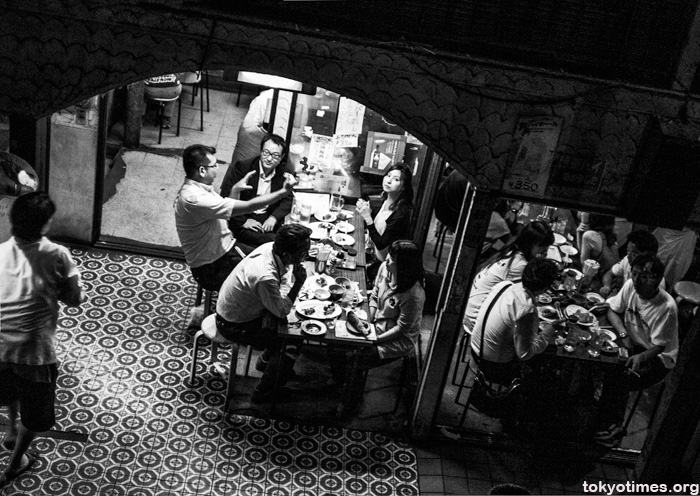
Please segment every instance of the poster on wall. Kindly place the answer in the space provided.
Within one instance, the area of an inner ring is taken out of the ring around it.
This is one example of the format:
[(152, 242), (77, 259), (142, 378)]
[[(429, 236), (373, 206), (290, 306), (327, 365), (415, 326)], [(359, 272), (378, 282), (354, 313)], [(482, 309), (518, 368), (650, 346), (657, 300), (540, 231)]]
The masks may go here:
[(539, 198), (543, 197), (548, 183), (553, 159), (561, 130), (562, 119), (557, 117), (544, 116), (540, 117), (523, 117), (519, 119), (513, 142), (517, 144), (517, 151), (511, 161), (505, 177), (503, 192)]
[(555, 188), (565, 189), (569, 188), (573, 191), (583, 191), (599, 193), (602, 185), (602, 179), (606, 169), (606, 164), (605, 160), (581, 154), (558, 152), (555, 156), (552, 165), (552, 169), (551, 178), (549, 184), (550, 189)]
[(308, 163), (318, 169), (332, 165), (333, 151), (334, 145), (332, 136), (328, 136), (317, 134), (312, 134), (309, 150), (309, 158)]
[(361, 171), (376, 174), (384, 174), (384, 169), (388, 166), (403, 160), (407, 139), (405, 135), (392, 134), (370, 131), (368, 134), (364, 162)]
[(365, 106), (348, 98), (341, 97), (339, 101), (338, 116), (335, 132), (341, 135), (357, 135), (362, 134), (365, 110)]
[(98, 96), (94, 96), (79, 103), (68, 107), (52, 114), (51, 119), (52, 124), (56, 124), (74, 127), (87, 128), (97, 130), (98, 124), (98, 114), (97, 110), (98, 104)]

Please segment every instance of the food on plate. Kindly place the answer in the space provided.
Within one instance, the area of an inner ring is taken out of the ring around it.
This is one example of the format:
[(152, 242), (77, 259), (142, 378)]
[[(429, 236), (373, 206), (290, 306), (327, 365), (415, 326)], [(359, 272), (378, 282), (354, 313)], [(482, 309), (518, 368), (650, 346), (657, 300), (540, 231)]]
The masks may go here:
[(321, 217), (323, 221), (328, 221), (333, 218), (332, 214), (328, 213), (325, 214), (321, 216), (323, 217)]
[(318, 277), (315, 282), (321, 287), (323, 288), (324, 287), (328, 284), (327, 283), (326, 279), (322, 277)]
[(365, 336), (369, 335), (370, 329), (368, 323), (362, 320), (352, 311), (350, 311), (347, 316), (347, 320), (348, 324), (352, 326), (357, 332)]
[(313, 315), (315, 313), (315, 309), (312, 307), (302, 308), (301, 311), (302, 313), (307, 316)]
[(601, 350), (609, 353), (614, 352), (618, 349), (618, 345), (609, 341), (610, 340), (604, 340), (601, 345)]
[(336, 305), (334, 303), (330, 303), (326, 305), (323, 308), (324, 315), (328, 315), (332, 314), (335, 310), (336, 309)]
[(328, 230), (333, 228), (333, 225), (329, 223), (325, 222), (322, 222), (318, 224), (318, 226), (319, 228), (326, 229)]
[(540, 309), (540, 314), (543, 318), (550, 319), (552, 320), (557, 319), (558, 315), (555, 309), (554, 309), (550, 307), (545, 307)]
[(579, 310), (574, 314), (577, 318), (578, 323), (589, 323), (593, 322), (593, 315), (590, 313), (586, 311)]

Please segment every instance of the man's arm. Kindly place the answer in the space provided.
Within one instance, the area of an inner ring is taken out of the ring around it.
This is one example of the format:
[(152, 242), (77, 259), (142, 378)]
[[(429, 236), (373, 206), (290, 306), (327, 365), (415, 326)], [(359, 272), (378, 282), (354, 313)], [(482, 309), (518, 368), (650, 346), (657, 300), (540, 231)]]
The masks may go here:
[(539, 320), (535, 311), (524, 315), (516, 322), (513, 334), (514, 344), (517, 357), (521, 360), (527, 360), (540, 353), (545, 350), (554, 331), (553, 326), (547, 326), (542, 332), (538, 332)]
[(80, 283), (80, 278), (78, 274), (75, 274), (65, 281), (63, 289), (59, 292), (58, 299), (69, 306), (78, 306), (88, 300), (82, 289)]
[(625, 365), (630, 368), (635, 372), (639, 371), (642, 363), (652, 359), (661, 354), (665, 350), (665, 346), (656, 345), (636, 355), (630, 356)]
[(295, 182), (293, 178), (290, 174), (285, 180), (283, 188), (278, 191), (256, 197), (246, 201), (237, 201), (232, 212), (232, 216), (245, 215), (243, 214), (251, 213), (268, 205), (276, 202), (282, 199), (291, 193)]

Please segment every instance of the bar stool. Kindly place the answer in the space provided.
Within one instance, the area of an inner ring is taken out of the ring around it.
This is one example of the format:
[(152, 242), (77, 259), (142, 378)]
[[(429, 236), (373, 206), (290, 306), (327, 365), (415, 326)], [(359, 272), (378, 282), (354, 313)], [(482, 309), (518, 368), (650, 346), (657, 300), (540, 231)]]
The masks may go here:
[[(211, 313), (203, 321), (200, 330), (195, 334), (192, 353), (192, 359), (190, 373), (190, 385), (194, 384), (198, 354), (200, 337), (204, 335), (212, 344), (212, 353), (211, 360), (216, 371), (225, 376), (225, 371), (216, 361), (218, 358), (216, 350), (216, 346), (220, 344), (226, 344), (231, 345), (231, 358), (228, 376), (224, 410), (228, 409), (230, 399), (232, 395), (237, 368), (240, 345), (225, 338), (218, 332), (216, 324), (216, 313)], [(251, 358), (251, 347), (242, 345), (246, 347), (244, 376), (248, 376)]]
[[(208, 76), (206, 71), (196, 71), (192, 72), (186, 72), (179, 74), (180, 84), (192, 86), (192, 101), (190, 105), (194, 106), (196, 96), (200, 89), (202, 79), (202, 75), (204, 72), (204, 79), (207, 104), (207, 113), (210, 110), (209, 97)], [(204, 102), (204, 92), (200, 92), (200, 131), (204, 131), (203, 124)], [(180, 99), (178, 103), (178, 112), (181, 112), (182, 99)], [(178, 115), (178, 123), (180, 118)]]
[[(169, 98), (147, 96), (145, 97), (152, 101), (157, 105), (158, 109), (156, 118), (159, 126), (159, 131), (158, 144), (161, 144), (162, 140), (163, 125), (163, 121), (165, 105), (167, 102), (171, 102), (176, 100), (180, 101), (179, 97)], [(179, 136), (180, 130), (180, 119), (179, 108), (178, 110), (178, 118), (177, 123), (176, 136)]]

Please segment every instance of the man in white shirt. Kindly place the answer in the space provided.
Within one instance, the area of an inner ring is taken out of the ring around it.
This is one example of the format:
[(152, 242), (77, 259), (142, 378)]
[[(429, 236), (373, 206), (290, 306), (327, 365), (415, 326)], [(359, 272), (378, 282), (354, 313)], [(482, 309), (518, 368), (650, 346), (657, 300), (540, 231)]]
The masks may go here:
[[(294, 180), (291, 175), (286, 175), (281, 190), (245, 201), (232, 198), (223, 198), (212, 189), (218, 167), (215, 148), (197, 144), (186, 148), (183, 154), (183, 165), (186, 177), (174, 204), (177, 231), (186, 260), (196, 281), (205, 289), (217, 291), (231, 271), (245, 255), (251, 251), (250, 247), (237, 243), (227, 225), (231, 216), (252, 212), (282, 199), (292, 191)], [(253, 173), (249, 173), (233, 186), (233, 196), (237, 199), (239, 192), (251, 189), (247, 182)]]
[[(221, 194), (224, 198), (230, 195), (233, 185), (251, 173), (249, 183), (251, 189), (241, 192), (240, 199), (247, 200), (280, 190), (283, 186), (285, 178), (286, 167), (283, 162), (286, 155), (286, 143), (281, 136), (274, 134), (268, 134), (262, 140), (260, 147), (260, 154), (253, 158), (233, 163), (229, 167), (222, 183)], [(291, 196), (287, 196), (279, 200), (253, 212), (232, 216), (229, 222), (229, 227), (235, 236), (240, 242), (255, 247), (259, 246), (264, 243), (274, 241), (275, 233), (291, 209), (293, 200)]]
[(618, 374), (611, 372), (605, 375), (603, 391), (600, 401), (601, 409), (601, 425), (608, 427), (597, 433), (595, 439), (608, 446), (616, 445), (625, 434), (620, 424), (624, 414), (629, 392), (647, 388), (662, 381), (670, 370), (675, 366), (679, 347), (677, 308), (674, 300), (659, 284), (664, 276), (664, 265), (656, 255), (645, 254), (636, 257), (632, 265), (632, 279), (626, 282), (618, 294), (607, 300), (609, 307), (607, 316), (616, 333), (623, 339), (623, 344), (629, 351), (629, 357), (625, 364), (629, 371), (621, 380)]
[[(619, 262), (614, 265), (602, 278), (602, 286), (599, 291), (602, 296), (607, 298), (611, 293), (613, 288), (620, 289), (627, 281), (632, 279), (632, 264), (638, 256), (647, 254), (656, 255), (659, 247), (656, 239), (651, 232), (644, 230), (636, 230), (629, 234), (627, 238), (627, 255)], [(663, 289), (666, 289), (665, 281), (662, 277), (660, 284)]]
[(231, 273), (222, 286), (217, 300), (216, 313), (217, 328), (223, 337), (232, 341), (265, 349), (264, 373), (250, 400), (256, 402), (269, 401), (278, 375), (283, 386), (292, 374), (296, 350), (288, 349), (283, 353), (279, 353), (277, 339), (277, 321), (286, 319), (306, 278), (306, 271), (302, 263), (308, 254), (311, 230), (300, 224), (286, 224), (279, 229), (273, 242), (263, 244), (247, 256)]

